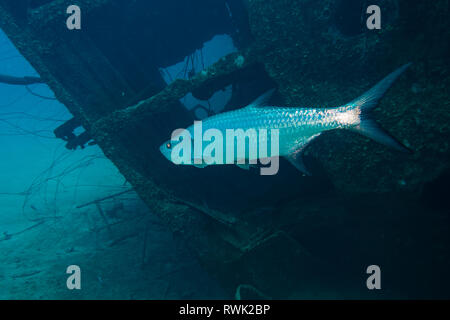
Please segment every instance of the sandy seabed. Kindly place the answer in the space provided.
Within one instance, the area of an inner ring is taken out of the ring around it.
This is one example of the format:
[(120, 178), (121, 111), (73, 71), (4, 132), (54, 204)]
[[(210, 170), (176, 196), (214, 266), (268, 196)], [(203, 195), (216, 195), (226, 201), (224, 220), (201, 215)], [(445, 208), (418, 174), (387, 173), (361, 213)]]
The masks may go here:
[[(42, 178), (29, 194), (20, 194), (20, 190), (41, 175), (48, 161), (38, 156), (38, 146), (27, 150), (34, 158), (26, 157), (22, 148), (16, 148), (17, 152), (9, 152), (9, 160), (3, 157), (1, 161), (3, 187), (1, 191), (0, 234), (0, 299), (140, 299), (219, 298), (222, 293), (214, 281), (210, 279), (187, 250), (143, 203), (133, 191), (100, 203), (104, 218), (95, 204), (80, 208), (76, 206), (131, 188), (107, 159), (99, 158), (84, 167), (81, 175), (78, 169), (67, 176), (59, 176), (59, 172), (72, 164), (85, 158), (87, 154), (102, 154), (97, 147), (69, 156), (71, 160), (56, 165), (53, 176), (60, 177), (56, 180)], [(66, 285), (67, 277), (66, 270), (69, 265), (78, 265), (81, 269), (81, 290), (68, 290)]]

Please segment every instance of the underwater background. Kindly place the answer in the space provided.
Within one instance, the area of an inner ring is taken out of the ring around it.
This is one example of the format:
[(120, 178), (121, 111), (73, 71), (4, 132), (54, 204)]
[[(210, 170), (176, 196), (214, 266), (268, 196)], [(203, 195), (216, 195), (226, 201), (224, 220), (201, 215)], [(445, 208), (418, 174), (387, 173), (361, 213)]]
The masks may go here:
[[(0, 299), (413, 299), (450, 298), (449, 122), (450, 46), (449, 1), (363, 0), (135, 0), (44, 0), (0, 1)], [(276, 176), (260, 176), (257, 170), (243, 170), (234, 166), (189, 167), (172, 165), (158, 150), (174, 129), (187, 127), (198, 119), (245, 106), (269, 88), (277, 88), (272, 104), (291, 107), (337, 107), (359, 96), (389, 73), (407, 62), (413, 63), (383, 98), (372, 116), (390, 133), (414, 153), (402, 154), (348, 130), (325, 132), (305, 149), (305, 163), (313, 175), (305, 177), (283, 158)], [(72, 264), (81, 267), (81, 290), (68, 290), (66, 268)], [(66, 8), (75, 3), (81, 10), (81, 30), (68, 30)], [(366, 285), (368, 265), (381, 267), (381, 290), (369, 290)], [(381, 7), (381, 30), (371, 30), (366, 27), (368, 5)]]

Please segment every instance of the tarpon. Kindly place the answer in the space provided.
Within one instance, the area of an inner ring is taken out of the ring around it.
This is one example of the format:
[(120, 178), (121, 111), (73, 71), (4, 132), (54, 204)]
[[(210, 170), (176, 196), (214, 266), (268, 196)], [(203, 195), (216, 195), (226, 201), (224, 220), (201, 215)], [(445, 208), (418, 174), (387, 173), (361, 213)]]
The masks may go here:
[[(212, 116), (201, 122), (201, 129), (205, 131), (212, 129), (226, 136), (227, 131), (240, 130), (246, 132), (245, 153), (239, 156), (235, 146), (231, 163), (248, 168), (248, 164), (253, 164), (256, 159), (262, 160), (259, 154), (251, 154), (248, 147), (251, 145), (251, 141), (258, 143), (265, 142), (270, 145), (275, 130), (277, 132), (278, 148), (276, 155), (270, 147), (265, 158), (277, 156), (285, 157), (299, 170), (306, 174), (310, 174), (302, 161), (302, 152), (308, 144), (322, 133), (329, 130), (344, 129), (355, 131), (378, 142), (402, 152), (410, 152), (410, 150), (382, 129), (371, 117), (371, 111), (377, 106), (378, 102), (395, 81), (411, 64), (406, 64), (390, 74), (365, 93), (356, 99), (339, 107), (325, 108), (304, 108), (269, 106), (267, 103), (275, 89), (268, 91), (246, 107)], [(187, 142), (181, 140), (183, 135), (179, 132), (172, 135), (171, 139), (165, 142), (159, 147), (165, 158), (179, 165), (181, 161), (175, 161), (174, 157), (180, 157), (174, 152), (178, 144)], [(196, 136), (194, 124), (185, 130), (192, 141), (188, 142), (194, 150), (197, 142), (201, 145), (201, 152), (205, 151), (208, 144), (202, 141), (196, 141), (204, 139), (203, 135)], [(182, 163), (203, 167), (213, 164), (218, 164), (196, 156), (194, 151), (189, 160)], [(227, 152), (223, 145), (223, 160), (219, 164), (230, 163), (225, 160)], [(265, 129), (268, 134), (262, 141), (260, 131)]]

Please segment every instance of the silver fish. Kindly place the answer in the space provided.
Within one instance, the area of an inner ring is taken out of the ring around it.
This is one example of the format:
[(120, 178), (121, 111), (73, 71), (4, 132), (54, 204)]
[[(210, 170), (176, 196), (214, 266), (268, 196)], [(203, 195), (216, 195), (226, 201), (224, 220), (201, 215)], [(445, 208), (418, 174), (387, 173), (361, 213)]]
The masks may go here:
[[(202, 121), (202, 130), (216, 129), (225, 136), (227, 130), (251, 130), (257, 134), (261, 129), (265, 129), (269, 133), (263, 142), (269, 143), (271, 139), (270, 132), (275, 128), (278, 133), (278, 143), (279, 149), (276, 155), (268, 153), (267, 158), (274, 156), (282, 156), (289, 160), (297, 169), (306, 174), (310, 174), (302, 160), (302, 152), (307, 145), (325, 131), (339, 129), (347, 129), (352, 130), (390, 147), (403, 152), (411, 151), (392, 137), (379, 126), (370, 116), (370, 111), (377, 106), (378, 102), (395, 81), (410, 65), (410, 63), (399, 68), (390, 74), (373, 87), (358, 98), (340, 107), (328, 108), (299, 108), (266, 106), (275, 89), (273, 89), (265, 93), (248, 106), (240, 109), (222, 113), (208, 118)], [(178, 135), (172, 135), (171, 139), (163, 143), (160, 147), (161, 153), (169, 160), (176, 163), (173, 158), (173, 150), (181, 140)], [(244, 160), (236, 157), (237, 153), (235, 149), (233, 162), (241, 167), (248, 168), (250, 160), (261, 159), (258, 155), (252, 157), (249, 153), (248, 148), (250, 141), (262, 141), (257, 139), (253, 140), (251, 134), (247, 136)], [(193, 157), (189, 164), (201, 167), (208, 165), (203, 158), (199, 160)], [(186, 129), (192, 138), (191, 145), (196, 144), (195, 137), (194, 124)], [(226, 156), (226, 151), (224, 146), (224, 159)], [(204, 144), (201, 150), (205, 150)], [(230, 163), (224, 161), (220, 163)]]

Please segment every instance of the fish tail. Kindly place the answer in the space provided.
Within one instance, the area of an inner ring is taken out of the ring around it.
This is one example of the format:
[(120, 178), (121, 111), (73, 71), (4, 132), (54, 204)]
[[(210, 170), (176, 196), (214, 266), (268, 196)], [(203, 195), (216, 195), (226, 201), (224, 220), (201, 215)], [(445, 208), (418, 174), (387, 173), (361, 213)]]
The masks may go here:
[(399, 68), (387, 76), (373, 87), (358, 98), (350, 103), (350, 105), (355, 106), (359, 114), (359, 123), (351, 128), (352, 130), (357, 132), (380, 143), (399, 151), (411, 153), (412, 151), (394, 138), (379, 125), (371, 116), (371, 111), (377, 106), (379, 101), (396, 80), (412, 63), (408, 63)]

